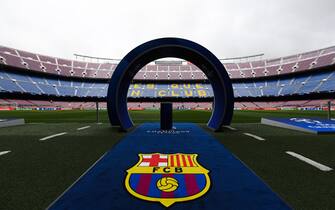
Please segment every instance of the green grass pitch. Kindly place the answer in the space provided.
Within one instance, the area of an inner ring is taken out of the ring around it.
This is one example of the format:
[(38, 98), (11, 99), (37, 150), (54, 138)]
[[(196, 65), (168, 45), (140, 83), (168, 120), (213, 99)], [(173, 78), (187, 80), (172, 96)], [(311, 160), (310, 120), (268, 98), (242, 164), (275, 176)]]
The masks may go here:
[[(44, 209), (106, 152), (111, 149), (126, 134), (110, 127), (106, 111), (100, 111), (100, 124), (96, 124), (95, 111), (0, 111), (0, 118), (16, 117), (25, 118), (27, 125), (7, 128), (0, 128), (0, 151), (11, 150), (8, 154), (0, 156), (0, 209)], [(238, 130), (223, 129), (223, 132), (214, 133), (208, 130), (205, 124), (211, 115), (210, 111), (192, 111), (174, 111), (174, 122), (192, 122), (197, 123), (214, 136), (237, 157), (259, 176), (294, 209), (335, 209), (335, 171), (323, 172), (286, 154), (285, 151), (293, 151), (330, 167), (335, 168), (335, 135), (317, 135), (266, 126), (259, 123), (261, 117), (326, 117), (328, 113), (321, 111), (235, 111), (232, 127)], [(159, 121), (159, 111), (132, 111), (131, 115), (135, 123)], [(64, 135), (44, 141), (39, 141), (40, 138), (60, 132), (68, 132)], [(245, 135), (245, 131), (265, 138), (265, 141), (259, 141)], [(76, 129), (88, 125), (92, 127), (82, 130)]]

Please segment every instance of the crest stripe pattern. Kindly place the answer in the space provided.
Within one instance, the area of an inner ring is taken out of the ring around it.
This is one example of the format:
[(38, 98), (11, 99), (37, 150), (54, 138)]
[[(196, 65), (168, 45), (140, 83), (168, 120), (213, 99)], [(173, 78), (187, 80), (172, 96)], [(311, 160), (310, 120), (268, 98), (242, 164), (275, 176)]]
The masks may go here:
[[(205, 177), (201, 174), (132, 174), (130, 182), (131, 184), (131, 188), (136, 189), (136, 192), (142, 195), (151, 197), (162, 198), (176, 198), (190, 196), (194, 195), (198, 193), (205, 187), (206, 183)], [(157, 188), (156, 184), (162, 177), (170, 177), (176, 179), (178, 182), (178, 187), (175, 191), (171, 192), (167, 192), (161, 191)]]
[(196, 178), (194, 174), (185, 174), (185, 179), (186, 187), (188, 195), (193, 195), (199, 192), (200, 190), (199, 191), (199, 186), (198, 186)]
[(140, 179), (139, 177), (139, 182), (136, 189), (140, 194), (147, 195), (149, 191), (152, 175), (153, 174), (141, 174)]

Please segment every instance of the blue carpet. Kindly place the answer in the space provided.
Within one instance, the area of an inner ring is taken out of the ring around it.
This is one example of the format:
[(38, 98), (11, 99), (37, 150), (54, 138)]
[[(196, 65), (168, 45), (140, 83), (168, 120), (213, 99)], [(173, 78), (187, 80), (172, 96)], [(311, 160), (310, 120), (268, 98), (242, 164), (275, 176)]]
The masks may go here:
[(169, 209), (201, 210), (210, 209), (255, 209), (259, 210), (266, 209), (290, 209), (266, 184), (228, 151), (222, 144), (195, 124), (185, 123), (178, 123), (174, 124), (177, 129), (172, 133), (159, 133), (159, 123), (147, 123), (141, 125), (125, 137), (77, 182), (57, 200), (52, 205), (50, 209), (54, 210), (65, 209), (77, 210), (92, 209), (107, 210), (129, 209), (144, 210), (157, 209), (166, 209), (163, 205), (157, 202), (152, 202), (141, 200), (129, 194), (124, 185), (124, 181), (127, 174), (126, 170), (138, 162), (138, 153), (198, 153), (198, 162), (204, 167), (210, 171), (211, 187), (205, 195), (195, 200), (175, 203)]

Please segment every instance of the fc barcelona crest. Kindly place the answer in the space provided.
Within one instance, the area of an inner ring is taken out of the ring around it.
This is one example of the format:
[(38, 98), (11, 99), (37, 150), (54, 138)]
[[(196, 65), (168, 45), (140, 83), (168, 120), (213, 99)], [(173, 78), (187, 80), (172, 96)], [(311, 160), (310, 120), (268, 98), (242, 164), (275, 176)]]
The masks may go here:
[(149, 201), (159, 202), (165, 206), (168, 207), (174, 203), (192, 200), (200, 197), (206, 193), (209, 189), (210, 185), (209, 171), (200, 165), (197, 161), (197, 154), (183, 154), (179, 153), (175, 154), (166, 154), (155, 153), (151, 154), (139, 154), (139, 162), (131, 168), (127, 170), (127, 174), (125, 182), (126, 188), (130, 194), (138, 198)]

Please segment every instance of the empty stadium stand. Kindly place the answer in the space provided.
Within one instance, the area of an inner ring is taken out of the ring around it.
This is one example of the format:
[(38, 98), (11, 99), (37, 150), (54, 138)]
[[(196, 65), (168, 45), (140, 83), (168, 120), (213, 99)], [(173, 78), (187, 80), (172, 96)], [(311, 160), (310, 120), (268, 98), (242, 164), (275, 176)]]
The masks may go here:
[[(87, 81), (67, 80), (59, 78), (57, 79), (46, 76), (38, 76), (25, 72), (20, 73), (7, 71), (0, 69), (0, 92), (13, 92), (26, 93), (36, 95), (50, 95), (59, 96), (82, 97), (93, 97), (104, 98), (107, 94), (108, 83), (103, 81)], [(298, 75), (285, 78), (274, 78), (262, 81), (247, 81), (233, 82), (234, 94), (236, 98), (243, 97), (262, 97), (296, 95), (301, 95), (313, 93), (331, 92), (335, 92), (335, 71), (325, 71), (327, 72), (310, 73), (306, 75)], [(186, 83), (180, 83), (172, 84), (135, 83), (131, 85), (127, 94), (131, 98), (175, 97), (213, 97), (213, 92), (210, 84), (204, 83)]]
[[(234, 96), (237, 100), (244, 103), (235, 103), (235, 108), (241, 109), (250, 108), (254, 109), (263, 108), (276, 108), (280, 106), (290, 107), (303, 105), (315, 107), (314, 100), (308, 97), (312, 94), (328, 94), (326, 98), (333, 98), (335, 90), (335, 46), (318, 50), (280, 58), (236, 63), (223, 63), (233, 81)], [(10, 94), (19, 94), (31, 96), (51, 97), (63, 97), (62, 100), (70, 100), (74, 98), (84, 99), (88, 101), (104, 100), (107, 94), (108, 80), (112, 75), (117, 63), (99, 63), (85, 62), (52, 57), (0, 46), (0, 93), (3, 98), (12, 98)], [(129, 88), (128, 95), (133, 101), (156, 98), (188, 98), (192, 99), (207, 98), (211, 100), (213, 93), (211, 86), (203, 72), (194, 65), (185, 61), (176, 62), (156, 62), (150, 63), (141, 69), (135, 77), (134, 82)], [(287, 102), (261, 102), (265, 98), (287, 97), (303, 96), (303, 100)], [(70, 105), (75, 108), (81, 107), (86, 108), (95, 107), (93, 103), (74, 102)], [(53, 102), (52, 108), (59, 106), (64, 108), (68, 107), (69, 102)], [(18, 104), (25, 106), (34, 105), (28, 100), (15, 100)], [(176, 103), (175, 107), (196, 107), (197, 105)], [(209, 108), (212, 103), (200, 103), (204, 108)], [(46, 100), (39, 105), (46, 107), (51, 104)], [(143, 103), (140, 107), (155, 107), (155, 103), (147, 105)], [(315, 102), (319, 108), (321, 103)], [(0, 104), (7, 104), (1, 100)]]
[[(41, 55), (2, 46), (0, 46), (0, 64), (17, 68), (59, 75), (64, 75), (69, 77), (92, 78), (101, 78), (106, 79), (110, 78), (118, 63), (95, 63), (70, 60)], [(296, 72), (311, 70), (332, 66), (335, 62), (335, 46), (318, 50), (290, 56), (273, 59), (255, 61), (238, 63), (223, 63), (232, 79), (256, 77), (263, 77), (277, 75), (283, 75)], [(202, 80), (207, 78), (202, 71), (192, 64), (185, 62), (173, 64), (149, 64), (142, 68), (139, 74), (136, 75), (135, 79), (140, 80)]]

